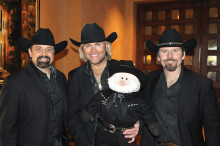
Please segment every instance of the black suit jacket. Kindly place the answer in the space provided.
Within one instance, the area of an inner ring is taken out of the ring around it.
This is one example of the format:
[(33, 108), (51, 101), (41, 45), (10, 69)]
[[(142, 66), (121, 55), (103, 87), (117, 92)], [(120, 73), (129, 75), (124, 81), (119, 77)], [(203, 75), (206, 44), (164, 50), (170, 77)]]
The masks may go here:
[[(82, 111), (90, 100), (94, 95), (93, 86), (94, 86), (90, 80), (90, 75), (85, 72), (86, 70), (87, 64), (85, 64), (69, 72), (68, 83), (68, 128), (73, 138), (79, 146), (91, 146), (93, 141), (95, 129), (95, 122), (89, 122), (85, 124), (82, 122), (80, 116)], [(133, 62), (129, 61), (123, 61), (113, 60), (113, 59), (108, 61), (108, 65), (124, 64), (128, 63), (128, 64)]]
[[(178, 120), (180, 132), (182, 140), (184, 146), (201, 146), (205, 145), (208, 146), (220, 146), (220, 113), (217, 101), (215, 90), (214, 90), (212, 81), (198, 74), (186, 69), (183, 66), (183, 76), (181, 84), (180, 95), (178, 101)], [(146, 97), (148, 102), (152, 103), (152, 96), (154, 89), (162, 71), (163, 70), (152, 72), (147, 76), (148, 80), (145, 90)], [(151, 145), (155, 145), (152, 137), (149, 133), (146, 127), (144, 127), (143, 130), (141, 142), (141, 146)], [(205, 143), (203, 139), (202, 127), (204, 124), (205, 138)]]
[[(49, 113), (49, 105), (50, 99), (43, 85), (40, 81), (39, 77), (34, 69), (30, 63), (26, 68), (15, 74), (11, 75), (5, 79), (0, 100), (0, 146), (49, 146), (49, 139), (52, 137), (49, 133), (49, 124), (51, 124), (49, 121), (50, 114)], [(66, 106), (66, 87), (67, 83), (65, 75), (57, 70), (57, 80), (61, 90), (63, 96), (65, 100), (65, 109), (67, 109)]]

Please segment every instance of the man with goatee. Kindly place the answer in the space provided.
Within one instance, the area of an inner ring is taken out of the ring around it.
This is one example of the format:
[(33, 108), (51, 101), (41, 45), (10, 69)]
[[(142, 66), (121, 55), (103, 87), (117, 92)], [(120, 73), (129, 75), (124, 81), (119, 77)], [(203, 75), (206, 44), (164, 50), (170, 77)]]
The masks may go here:
[[(188, 39), (184, 43), (179, 33), (174, 29), (165, 29), (165, 30), (159, 39), (158, 44), (154, 44), (151, 40), (147, 41), (147, 45), (148, 49), (157, 55), (157, 59), (161, 62), (163, 69), (152, 72), (148, 74), (148, 81), (145, 90), (147, 101), (151, 102), (152, 104), (155, 115), (161, 128), (160, 137), (151, 137), (147, 127), (143, 128), (141, 143), (141, 146), (216, 146), (220, 146), (220, 114), (217, 102), (216, 94), (214, 89), (212, 80), (185, 68), (183, 62), (187, 53), (195, 48), (197, 44), (196, 39)], [(203, 126), (204, 130), (205, 138), (203, 136)]]
[(27, 67), (16, 73), (11, 75), (5, 79), (0, 99), (0, 146), (66, 146), (67, 144), (64, 138), (66, 135), (66, 88), (67, 81), (65, 75), (56, 69), (52, 64), (54, 59), (54, 55), (65, 49), (68, 41), (63, 41), (57, 44), (55, 44), (54, 38), (52, 32), (48, 29), (44, 29), (40, 28), (37, 32), (35, 32), (31, 40), (29, 40), (23, 37), (20, 37), (19, 42), (20, 47), (27, 53), (28, 53), (31, 60)]

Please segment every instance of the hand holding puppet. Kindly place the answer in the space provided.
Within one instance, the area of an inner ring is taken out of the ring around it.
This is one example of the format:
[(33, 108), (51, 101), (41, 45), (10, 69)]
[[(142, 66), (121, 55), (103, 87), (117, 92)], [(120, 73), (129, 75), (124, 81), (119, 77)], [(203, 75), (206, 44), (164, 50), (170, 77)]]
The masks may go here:
[(102, 90), (95, 95), (89, 102), (83, 111), (81, 115), (83, 122), (88, 123), (89, 121), (93, 122), (97, 116), (98, 124), (95, 135), (95, 145), (106, 144), (117, 144), (121, 143), (128, 144), (129, 139), (124, 138), (123, 131), (126, 129), (132, 128), (135, 123), (140, 120), (143, 120), (146, 125), (153, 136), (158, 137), (159, 135), (159, 127), (154, 114), (150, 106), (146, 101), (146, 99), (141, 92), (146, 82), (146, 77), (144, 73), (137, 69), (136, 70), (133, 66), (121, 65), (114, 66), (108, 67), (110, 77), (108, 80), (109, 90)]

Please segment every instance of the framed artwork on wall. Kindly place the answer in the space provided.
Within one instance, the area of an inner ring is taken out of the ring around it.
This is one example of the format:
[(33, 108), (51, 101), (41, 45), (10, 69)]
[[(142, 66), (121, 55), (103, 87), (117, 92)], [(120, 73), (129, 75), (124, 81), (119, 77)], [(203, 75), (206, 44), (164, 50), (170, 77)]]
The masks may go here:
[(40, 0), (32, 0), (34, 1), (27, 0), (23, 0), (22, 9), (22, 36), (23, 36), (27, 38), (31, 38), (31, 37), (36, 30), (38, 30), (40, 26), (39, 27), (40, 21)]
[(37, 31), (40, 27), (40, 0), (36, 0), (36, 24), (35, 27)]
[(2, 31), (2, 10), (0, 8), (0, 31)]
[[(22, 36), (23, 36), (28, 39), (32, 39), (31, 38), (36, 31), (40, 28), (40, 0), (31, 0), (33, 1), (27, 0), (23, 0), (22, 13)], [(21, 54), (21, 68), (23, 68), (28, 64), (30, 60), (27, 54), (22, 51)]]
[(30, 40), (36, 30), (39, 29), (40, 25), (40, 0), (0, 0), (0, 31), (4, 32), (4, 34), (1, 34), (2, 45), (1, 50), (2, 48), (2, 54), (0, 54), (2, 58), (2, 65), (7, 72), (13, 73), (18, 71), (22, 68), (26, 66), (30, 59), (29, 59), (27, 54), (22, 51), (17, 44), (18, 36), (22, 36)]

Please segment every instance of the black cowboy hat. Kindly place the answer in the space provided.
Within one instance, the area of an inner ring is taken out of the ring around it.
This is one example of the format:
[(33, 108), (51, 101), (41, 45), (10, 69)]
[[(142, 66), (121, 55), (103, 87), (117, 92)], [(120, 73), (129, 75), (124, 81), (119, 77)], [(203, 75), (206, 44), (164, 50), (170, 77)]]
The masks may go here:
[(176, 30), (177, 29), (165, 29), (165, 30), (161, 36), (160, 37), (157, 45), (153, 42), (149, 40), (147, 42), (147, 48), (152, 52), (156, 54), (158, 53), (159, 49), (159, 48), (164, 47), (182, 47), (186, 52), (191, 51), (196, 47), (197, 43), (196, 39), (192, 38), (193, 39), (189, 39), (184, 42), (183, 41), (180, 35)]
[(81, 44), (96, 42), (107, 41), (111, 43), (115, 41), (117, 37), (117, 33), (115, 32), (111, 33), (106, 39), (105, 35), (104, 30), (99, 26), (95, 23), (91, 24), (86, 24), (82, 30), (81, 33), (81, 42), (78, 42), (70, 38), (71, 42), (75, 45), (79, 47), (80, 47)]
[(124, 62), (123, 64), (117, 65), (108, 66), (108, 69), (110, 77), (116, 73), (122, 72), (129, 73), (137, 77), (139, 80), (141, 84), (141, 89), (143, 88), (146, 83), (146, 75), (141, 71), (135, 68), (132, 62)]
[(34, 34), (31, 39), (32, 40), (29, 40), (24, 37), (20, 37), (18, 41), (19, 45), (22, 49), (24, 52), (28, 53), (28, 49), (33, 45), (49, 45), (54, 46), (55, 54), (59, 53), (60, 52), (65, 49), (67, 45), (67, 41), (63, 41), (57, 44), (55, 44), (54, 38), (52, 33), (49, 28), (43, 29), (44, 28), (39, 28)]

